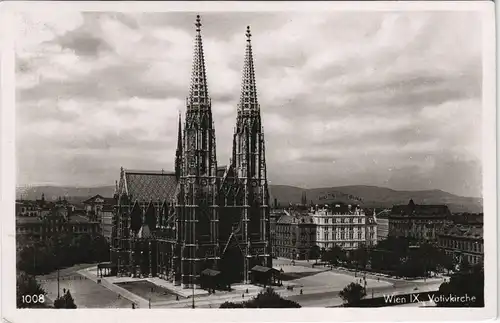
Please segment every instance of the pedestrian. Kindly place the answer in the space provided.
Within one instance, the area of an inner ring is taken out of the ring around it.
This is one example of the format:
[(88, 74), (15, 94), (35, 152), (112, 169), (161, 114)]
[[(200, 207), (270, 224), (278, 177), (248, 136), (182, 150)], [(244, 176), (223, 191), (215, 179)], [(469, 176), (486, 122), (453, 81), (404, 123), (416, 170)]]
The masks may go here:
[(244, 298), (244, 292), (242, 295), (242, 298)]
[(300, 295), (303, 295), (303, 291), (304, 290), (300, 289)]
[(179, 301), (179, 297), (180, 296), (176, 295), (176, 301)]

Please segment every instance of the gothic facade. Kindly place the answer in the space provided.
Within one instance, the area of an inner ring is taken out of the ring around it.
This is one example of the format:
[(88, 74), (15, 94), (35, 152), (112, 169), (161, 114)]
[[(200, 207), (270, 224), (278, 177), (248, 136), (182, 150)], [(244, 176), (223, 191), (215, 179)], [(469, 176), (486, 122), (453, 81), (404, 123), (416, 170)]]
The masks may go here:
[(232, 157), (227, 166), (218, 167), (216, 155), (216, 138), (206, 74), (200, 19), (198, 15), (195, 24), (196, 28), (191, 83), (186, 103), (185, 123), (183, 129), (180, 116), (177, 149), (175, 159), (175, 172), (126, 170), (122, 168), (114, 197), (116, 201), (113, 223), (111, 259), (118, 275), (157, 276), (187, 288), (200, 284), (202, 272), (209, 268), (213, 272), (220, 272), (227, 282), (249, 282), (251, 268), (255, 266), (272, 267), (269, 214), (269, 198), (266, 168), (264, 135), (257, 95), (250, 29), (246, 30), (246, 49), (240, 99), (237, 105), (237, 116), (233, 142)]

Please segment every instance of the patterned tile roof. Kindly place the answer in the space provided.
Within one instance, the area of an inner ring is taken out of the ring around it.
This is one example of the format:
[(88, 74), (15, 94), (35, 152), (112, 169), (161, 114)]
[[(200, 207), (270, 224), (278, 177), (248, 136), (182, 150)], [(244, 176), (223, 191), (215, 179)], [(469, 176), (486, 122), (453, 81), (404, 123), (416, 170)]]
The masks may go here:
[(174, 199), (177, 186), (177, 180), (174, 172), (156, 171), (125, 170), (124, 170), (126, 192), (131, 195), (132, 200), (143, 201), (154, 201), (159, 200), (161, 201)]

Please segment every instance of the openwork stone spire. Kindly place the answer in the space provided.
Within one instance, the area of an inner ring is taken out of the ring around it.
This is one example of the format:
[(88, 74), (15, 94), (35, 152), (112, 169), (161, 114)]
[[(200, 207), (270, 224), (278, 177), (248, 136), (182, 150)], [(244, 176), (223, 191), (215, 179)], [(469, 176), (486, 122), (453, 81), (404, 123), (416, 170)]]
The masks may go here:
[(253, 110), (254, 111), (259, 110), (256, 87), (254, 66), (253, 55), (252, 51), (251, 38), (250, 26), (247, 26), (246, 35), (247, 40), (246, 51), (243, 70), (242, 85), (239, 105), (238, 106), (238, 110), (241, 111)]
[(201, 31), (201, 19), (198, 14), (195, 22), (196, 30), (193, 59), (190, 91), (188, 99), (188, 109), (198, 110), (210, 107), (210, 100), (208, 92), (206, 73), (202, 40)]

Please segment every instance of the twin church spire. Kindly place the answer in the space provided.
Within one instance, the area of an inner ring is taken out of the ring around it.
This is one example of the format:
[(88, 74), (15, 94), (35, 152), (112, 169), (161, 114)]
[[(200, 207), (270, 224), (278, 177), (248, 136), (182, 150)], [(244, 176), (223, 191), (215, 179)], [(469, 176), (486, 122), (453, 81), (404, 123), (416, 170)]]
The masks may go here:
[(238, 107), (238, 111), (245, 111), (249, 110), (258, 111), (259, 109), (256, 86), (254, 65), (252, 49), (251, 41), (251, 37), (250, 26), (247, 26), (246, 35), (246, 48), (244, 64), (243, 71), (241, 91), (240, 100)]
[[(211, 100), (209, 96), (203, 47), (201, 31), (201, 19), (198, 14), (195, 22), (196, 30), (191, 81), (190, 90), (188, 98), (188, 107), (197, 107), (206, 108), (210, 106)], [(243, 71), (240, 100), (238, 106), (238, 110), (259, 110), (255, 78), (255, 73), (251, 40), (251, 36), (250, 26), (247, 26), (246, 33), (246, 47)]]
[(188, 99), (188, 108), (197, 109), (210, 109), (210, 97), (209, 97), (205, 63), (201, 30), (201, 17), (198, 15), (195, 22), (196, 30), (192, 68), (191, 83)]
[[(190, 87), (186, 102), (187, 106), (184, 131), (181, 130), (181, 123), (179, 115), (179, 134), (175, 165), (176, 173), (179, 179), (182, 174), (193, 173), (188, 171), (195, 159), (193, 154), (197, 154), (201, 150), (206, 152), (196, 158), (196, 164), (203, 160), (201, 165), (193, 165), (192, 170), (200, 166), (204, 169), (216, 168), (215, 147), (215, 132), (213, 128), (211, 105), (211, 99), (209, 95), (201, 28), (201, 19), (198, 14), (194, 23), (196, 29)], [(246, 46), (241, 85), (241, 91), (237, 107), (236, 133), (240, 133), (246, 124), (252, 124), (255, 131), (261, 133), (260, 116), (260, 108), (258, 103), (255, 76), (255, 71), (251, 40), (250, 26), (246, 27)], [(193, 161), (189, 161), (188, 150), (192, 152)], [(241, 159), (234, 156), (234, 146), (232, 160)], [(193, 131), (200, 132), (196, 135)]]

